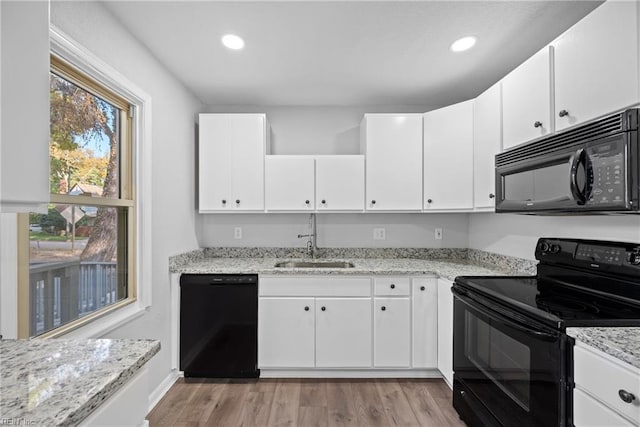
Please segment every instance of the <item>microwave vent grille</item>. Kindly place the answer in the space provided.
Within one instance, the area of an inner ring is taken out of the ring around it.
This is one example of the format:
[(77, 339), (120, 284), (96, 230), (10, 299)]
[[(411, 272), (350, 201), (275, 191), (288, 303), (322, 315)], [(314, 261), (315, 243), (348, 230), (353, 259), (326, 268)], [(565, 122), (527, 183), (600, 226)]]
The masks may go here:
[(624, 131), (635, 121), (633, 115), (637, 118), (638, 110), (627, 110), (627, 111), (606, 117), (577, 127), (527, 144), (496, 155), (496, 166), (501, 166), (535, 157), (540, 155), (552, 153), (555, 151), (581, 145), (589, 141), (598, 139)]

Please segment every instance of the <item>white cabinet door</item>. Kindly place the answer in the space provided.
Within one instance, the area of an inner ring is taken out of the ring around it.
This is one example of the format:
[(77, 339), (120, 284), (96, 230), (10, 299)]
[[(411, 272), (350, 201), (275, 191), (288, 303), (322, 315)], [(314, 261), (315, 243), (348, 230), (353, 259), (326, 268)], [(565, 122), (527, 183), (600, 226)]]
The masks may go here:
[(232, 191), (231, 186), (232, 166), (231, 161), (232, 133), (229, 115), (213, 114), (199, 114), (199, 145), (198, 150), (199, 172), (199, 211), (232, 210)]
[(568, 30), (553, 43), (555, 50), (555, 110), (556, 130), (560, 130), (568, 127), (624, 108), (639, 102), (639, 85), (638, 58), (639, 54), (638, 37), (638, 1), (609, 1), (604, 3)]
[(411, 345), (410, 324), (411, 319), (410, 314), (410, 302), (409, 298), (375, 298), (374, 307), (374, 367), (407, 368), (410, 366), (410, 349)]
[(474, 102), (474, 201), (474, 208), (495, 208), (495, 155), (501, 152), (502, 142), (501, 83), (499, 82), (478, 96)]
[(503, 143), (503, 148), (506, 149), (547, 134), (553, 131), (551, 111), (551, 59), (552, 51), (551, 47), (545, 47), (522, 64), (502, 79)]
[(243, 115), (234, 115), (232, 120), (233, 142), (231, 149), (232, 206), (236, 210), (264, 210), (264, 167), (266, 120), (265, 116), (260, 114)]
[(473, 101), (467, 101), (429, 112), (424, 114), (424, 209), (432, 210), (469, 209), (473, 208)]
[(258, 362), (259, 368), (279, 368), (314, 367), (315, 347), (315, 307), (314, 298), (259, 298), (259, 324)]
[(316, 298), (316, 367), (326, 368), (331, 367), (337, 368), (344, 367), (371, 367), (371, 347), (372, 339), (371, 316), (371, 298)]
[(316, 207), (318, 211), (327, 210), (364, 210), (364, 155), (336, 155), (334, 156), (316, 156)]
[(600, 402), (585, 393), (576, 387), (573, 392), (573, 398), (574, 412), (573, 423), (575, 427), (634, 427), (634, 425)]
[(362, 139), (366, 156), (366, 209), (371, 211), (382, 210), (400, 211), (407, 210), (421, 210), (422, 204), (422, 115), (418, 114), (399, 115), (387, 114), (366, 114), (361, 125)]
[(438, 287), (436, 278), (414, 278), (412, 281), (413, 292), (412, 301), (412, 366), (415, 368), (436, 368), (438, 364), (438, 306), (437, 295)]
[(308, 156), (271, 155), (265, 157), (265, 202), (267, 210), (304, 211), (312, 211), (315, 207), (315, 174), (314, 157)]
[(200, 212), (251, 211), (264, 211), (264, 159), (266, 140), (266, 118), (264, 114), (199, 114), (199, 208)]
[(448, 280), (438, 279), (438, 368), (450, 386), (453, 384), (453, 296), (451, 292), (452, 283)]

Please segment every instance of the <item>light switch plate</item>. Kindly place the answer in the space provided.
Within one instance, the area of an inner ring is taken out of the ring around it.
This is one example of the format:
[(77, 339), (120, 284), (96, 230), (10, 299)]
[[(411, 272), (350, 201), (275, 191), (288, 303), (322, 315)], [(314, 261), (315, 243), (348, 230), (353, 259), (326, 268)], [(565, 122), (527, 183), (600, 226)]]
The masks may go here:
[(374, 228), (373, 231), (373, 239), (376, 240), (386, 240), (386, 232), (385, 228)]
[(237, 239), (242, 239), (242, 228), (240, 227), (235, 227), (234, 230), (234, 238)]

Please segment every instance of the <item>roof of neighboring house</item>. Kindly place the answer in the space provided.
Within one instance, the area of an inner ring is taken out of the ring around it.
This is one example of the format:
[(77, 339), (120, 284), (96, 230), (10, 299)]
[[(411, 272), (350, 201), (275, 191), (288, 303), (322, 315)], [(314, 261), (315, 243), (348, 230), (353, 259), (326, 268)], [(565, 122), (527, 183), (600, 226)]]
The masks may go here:
[(82, 195), (101, 196), (103, 192), (103, 188), (96, 185), (80, 183), (76, 183), (67, 194), (74, 195)]

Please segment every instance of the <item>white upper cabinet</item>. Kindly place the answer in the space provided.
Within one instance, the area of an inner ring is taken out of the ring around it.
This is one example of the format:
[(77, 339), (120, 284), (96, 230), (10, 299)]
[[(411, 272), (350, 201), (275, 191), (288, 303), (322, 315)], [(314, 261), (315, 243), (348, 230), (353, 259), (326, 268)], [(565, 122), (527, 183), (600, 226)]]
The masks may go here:
[(316, 209), (319, 211), (364, 210), (364, 155), (331, 155), (329, 156), (317, 156), (315, 160), (316, 179), (315, 183), (316, 187)]
[(313, 211), (315, 207), (315, 169), (314, 158), (310, 156), (280, 155), (270, 155), (265, 157), (265, 191), (266, 209), (276, 211)]
[(473, 101), (466, 101), (429, 112), (424, 114), (424, 210), (442, 210), (471, 209), (473, 205)]
[(366, 156), (366, 169), (365, 174), (366, 190), (365, 209), (371, 211), (402, 211), (421, 210), (422, 206), (422, 114), (366, 114), (361, 125), (361, 140), (363, 147), (363, 152)]
[(474, 208), (493, 208), (495, 204), (495, 155), (501, 151), (502, 141), (501, 86), (500, 81), (477, 97), (474, 102), (474, 164), (473, 168), (474, 174)]
[(199, 212), (252, 211), (264, 211), (264, 160), (267, 134), (267, 122), (264, 114), (199, 114)]
[(607, 1), (572, 27), (552, 43), (555, 49), (555, 116), (556, 130), (560, 130), (630, 106), (639, 102), (639, 83), (638, 59), (639, 55), (638, 36), (638, 11), (639, 3), (635, 1)]
[(552, 47), (545, 47), (506, 76), (502, 81), (503, 148), (506, 149), (553, 132), (551, 106), (551, 65)]
[(49, 2), (15, 2), (5, 1), (0, 4), (1, 13), (0, 34), (2, 40), (1, 83), (1, 116), (0, 137), (2, 154), (0, 158), (0, 212), (23, 212), (36, 211), (46, 213), (49, 199), (49, 126), (50, 119), (49, 98), (50, 44), (49, 39)]

